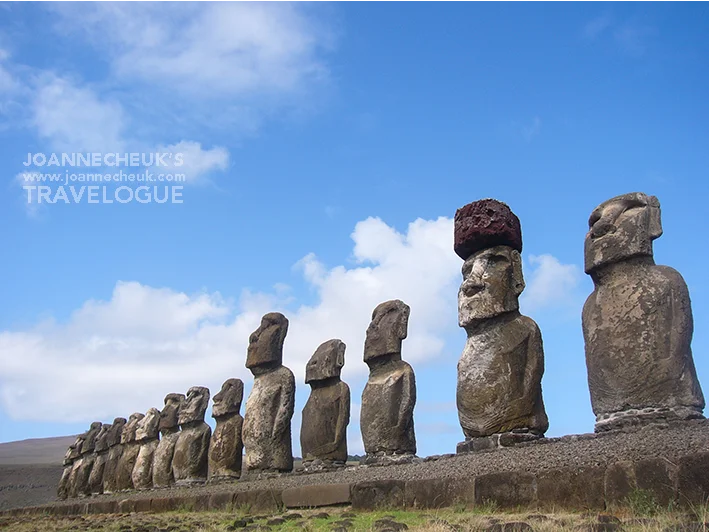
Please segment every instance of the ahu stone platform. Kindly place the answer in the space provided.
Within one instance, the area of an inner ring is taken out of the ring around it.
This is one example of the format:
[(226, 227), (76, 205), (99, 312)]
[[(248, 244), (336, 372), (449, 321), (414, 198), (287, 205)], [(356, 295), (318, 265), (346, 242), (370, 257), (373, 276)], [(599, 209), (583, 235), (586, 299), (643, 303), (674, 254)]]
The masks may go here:
[(94, 513), (161, 512), (175, 510), (244, 509), (260, 512), (284, 508), (304, 508), (347, 504), (357, 509), (394, 508), (437, 508), (461, 504), (468, 506), (493, 503), (501, 508), (523, 506), (543, 508), (564, 508), (573, 510), (598, 509), (620, 505), (637, 489), (648, 491), (661, 506), (672, 502), (687, 506), (706, 503), (709, 492), (709, 420), (692, 420), (625, 430), (542, 439), (510, 447), (465, 454), (428, 457), (416, 463), (387, 466), (354, 466), (339, 471), (311, 474), (291, 473), (260, 480), (243, 480), (184, 488), (155, 489), (149, 491), (116, 493), (5, 511), (1, 515), (26, 515), (46, 513), (57, 515)]

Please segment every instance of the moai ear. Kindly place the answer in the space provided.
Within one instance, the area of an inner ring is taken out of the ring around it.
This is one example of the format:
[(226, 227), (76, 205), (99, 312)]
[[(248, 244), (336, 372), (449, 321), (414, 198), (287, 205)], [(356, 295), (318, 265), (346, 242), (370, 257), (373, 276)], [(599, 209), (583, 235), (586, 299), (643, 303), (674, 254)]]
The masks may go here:
[(648, 205), (648, 232), (651, 239), (655, 239), (661, 236), (663, 232), (661, 222), (661, 213), (659, 200), (654, 196), (648, 196), (647, 207)]
[(512, 272), (512, 288), (515, 294), (518, 296), (522, 293), (525, 287), (525, 283), (523, 275), (522, 265), (522, 261), (520, 253), (516, 250), (512, 250), (511, 254), (512, 264), (513, 269)]
[(399, 314), (399, 318), (397, 321), (397, 335), (399, 339), (406, 339), (407, 335), (408, 327), (408, 321), (410, 313), (410, 308), (408, 305), (404, 305)]
[(346, 344), (343, 343), (345, 342), (340, 342), (339, 346), (338, 347), (336, 359), (336, 367), (341, 369), (344, 365), (345, 361), (344, 362), (344, 357), (346, 348)]

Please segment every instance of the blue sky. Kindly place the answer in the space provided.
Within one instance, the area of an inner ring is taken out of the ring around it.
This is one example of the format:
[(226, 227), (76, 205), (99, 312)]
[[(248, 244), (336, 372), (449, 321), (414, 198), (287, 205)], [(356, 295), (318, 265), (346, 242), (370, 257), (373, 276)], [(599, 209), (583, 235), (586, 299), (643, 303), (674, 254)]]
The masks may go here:
[[(367, 370), (362, 360), (364, 333), (375, 305), (399, 297), (411, 306), (410, 327), (403, 354), (416, 370), (418, 397), (415, 419), (420, 456), (453, 451), (462, 437), (454, 405), (456, 366), (466, 335), (457, 327), (456, 298), (462, 262), (452, 251), (452, 217), (458, 207), (483, 197), (505, 200), (522, 220), (526, 285), (521, 310), (540, 323), (547, 364), (543, 387), (552, 436), (593, 430), (579, 312), (593, 285), (583, 271), (583, 240), (590, 211), (606, 198), (640, 190), (660, 198), (665, 235), (655, 242), (655, 261), (677, 268), (689, 285), (695, 324), (693, 348), (700, 381), (709, 384), (708, 290), (704, 278), (709, 156), (709, 8), (705, 3), (225, 4), (2, 4), (0, 8), (0, 146), (6, 184), (0, 197), (2, 305), (0, 309), (0, 441), (77, 433), (95, 419), (105, 421), (160, 405), (165, 394), (204, 384), (215, 393), (227, 377), (243, 378), (247, 394), (253, 380), (244, 367), (247, 339), (265, 311), (282, 310), (291, 320), (283, 361), (296, 373), (298, 391), (293, 430), (296, 453), (301, 413), (309, 390), (303, 382), (304, 364), (321, 342), (337, 336), (347, 344), (344, 378), (352, 388), (351, 452), (362, 452), (357, 413)], [(28, 153), (181, 151), (187, 155), (182, 204), (28, 203), (21, 176)]]

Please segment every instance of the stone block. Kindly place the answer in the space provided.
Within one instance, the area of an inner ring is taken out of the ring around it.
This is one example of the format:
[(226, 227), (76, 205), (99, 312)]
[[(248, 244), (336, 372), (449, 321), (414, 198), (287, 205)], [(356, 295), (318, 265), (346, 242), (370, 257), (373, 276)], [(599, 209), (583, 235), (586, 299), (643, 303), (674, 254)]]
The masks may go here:
[(657, 503), (666, 508), (676, 498), (677, 466), (664, 459), (657, 458), (644, 460), (636, 463), (634, 467), (637, 488), (641, 490), (646, 490), (652, 493)]
[(233, 509), (235, 494), (232, 492), (223, 492), (219, 493), (215, 493), (209, 496), (208, 506), (209, 510), (229, 510), (229, 511)]
[(381, 481), (373, 481), (354, 484), (351, 491), (352, 505), (354, 509), (400, 508), (405, 506), (404, 494), (405, 492), (405, 482), (397, 480), (385, 480)]
[(282, 490), (252, 490), (254, 491), (236, 492), (234, 499), (234, 508), (247, 508), (251, 512), (262, 512), (275, 511), (282, 507)]
[(348, 483), (340, 483), (338, 484), (313, 485), (287, 489), (282, 492), (282, 501), (287, 508), (311, 508), (336, 505), (341, 504), (349, 504), (351, 501), (351, 485)]
[(678, 466), (678, 500), (681, 504), (689, 506), (702, 505), (706, 503), (709, 498), (709, 452), (691, 454), (680, 458)]
[(406, 507), (433, 509), (452, 506), (456, 504), (467, 504), (474, 505), (475, 500), (474, 493), (474, 479), (425, 479), (406, 482), (404, 495)]
[(565, 469), (542, 472), (537, 477), (537, 498), (541, 507), (559, 507), (573, 509), (601, 509), (605, 508), (604, 492), (605, 468), (599, 467), (591, 467), (576, 469)]
[(628, 499), (637, 487), (635, 476), (635, 471), (632, 463), (628, 462), (618, 462), (607, 467), (604, 479), (604, 492), (607, 505), (624, 505)]
[(514, 472), (501, 472), (482, 475), (475, 478), (474, 489), (475, 505), (493, 503), (501, 507), (512, 507), (532, 504), (536, 499), (536, 478), (533, 474)]

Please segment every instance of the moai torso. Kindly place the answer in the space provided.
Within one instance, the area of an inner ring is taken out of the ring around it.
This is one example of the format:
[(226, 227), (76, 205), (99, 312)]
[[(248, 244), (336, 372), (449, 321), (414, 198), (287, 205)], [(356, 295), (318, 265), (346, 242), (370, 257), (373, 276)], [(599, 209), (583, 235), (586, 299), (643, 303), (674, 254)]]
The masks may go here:
[(93, 422), (89, 430), (86, 435), (86, 438), (81, 447), (81, 464), (77, 476), (77, 485), (76, 489), (78, 495), (87, 496), (91, 494), (90, 477), (95, 460), (95, 456), (94, 452), (96, 440), (101, 430), (102, 424), (99, 422)]
[(103, 493), (111, 493), (116, 491), (116, 476), (118, 463), (122, 454), (121, 436), (127, 422), (126, 418), (115, 418), (111, 428), (107, 435), (108, 452), (103, 474)]
[(281, 313), (269, 313), (262, 318), (261, 325), (250, 337), (246, 365), (254, 375), (254, 384), (247, 401), (243, 427), (243, 439), (245, 450), (245, 463), (247, 470), (258, 471), (292, 471), (293, 465), (291, 434), (291, 420), (294, 410), (295, 380), (291, 371), (282, 364), (283, 345), (288, 327), (288, 320)]
[(228, 379), (223, 385), (221, 391), (215, 395), (212, 414), (216, 421), (216, 427), (211, 437), (209, 451), (209, 480), (217, 480), (236, 479), (241, 477), (243, 445), (242, 437), (243, 419), (239, 412), (243, 398), (243, 382), (239, 379)]
[(174, 451), (172, 463), (173, 474), (176, 486), (186, 486), (203, 483), (207, 480), (208, 470), (208, 453), (211, 434), (211, 428), (204, 421), (204, 417), (208, 404), (210, 395), (208, 389), (204, 387), (193, 387), (188, 390), (185, 402), (179, 411), (178, 419), (181, 428)]
[(311, 385), (311, 393), (303, 410), (300, 439), (304, 466), (307, 471), (309, 462), (316, 460), (343, 463), (347, 462), (347, 437), (346, 432), (350, 416), (350, 391), (348, 385), (340, 380), (340, 375), (344, 362), (345, 344), (339, 340), (331, 340), (322, 344), (316, 351), (306, 367), (306, 383)]
[(103, 424), (96, 440), (95, 449), (95, 457), (89, 478), (89, 489), (92, 494), (99, 494), (103, 493), (103, 480), (106, 462), (108, 458), (108, 437), (112, 428), (111, 424)]
[(179, 410), (185, 400), (185, 395), (171, 393), (166, 396), (164, 402), (164, 407), (160, 413), (159, 429), (161, 434), (161, 437), (155, 451), (153, 459), (153, 478), (152, 476), (153, 487), (158, 488), (168, 487), (174, 484), (174, 476), (172, 470), (172, 463), (176, 444), (179, 437), (179, 427), (178, 420)]
[(471, 203), (458, 210), (455, 216), (455, 251), (465, 261), (462, 269), (463, 279), (458, 296), (459, 326), (466, 330), (467, 340), (458, 364), (457, 403), (459, 419), (466, 441), (458, 445), (459, 452), (506, 445), (542, 436), (549, 426), (542, 399), (541, 382), (544, 368), (541, 332), (534, 320), (520, 314), (518, 298), (525, 286), (521, 260), (522, 238), (519, 220), (504, 203), (490, 198)]
[(690, 300), (686, 284), (679, 273), (670, 267), (655, 265), (652, 256), (652, 240), (661, 234), (659, 202), (654, 198), (638, 192), (614, 198), (600, 205), (591, 215), (585, 248), (586, 271), (593, 277), (595, 289), (586, 302), (583, 312), (583, 324), (589, 385), (593, 409), (597, 417), (596, 430), (605, 430), (660, 419), (684, 419), (700, 417), (705, 402), (696, 374), (690, 347), (693, 327)]
[(139, 452), (132, 473), (132, 480), (134, 488), (139, 490), (143, 490), (152, 488), (153, 462), (155, 451), (158, 445), (158, 427), (160, 419), (160, 411), (154, 408), (150, 408), (146, 413), (145, 417), (139, 422), (136, 432), (136, 440), (140, 446)]
[(132, 474), (140, 449), (140, 445), (136, 440), (136, 433), (139, 423), (145, 415), (141, 413), (134, 413), (130, 417), (123, 429), (121, 436), (121, 443), (122, 451), (116, 469), (116, 491), (127, 490), (133, 489)]
[(398, 300), (383, 302), (375, 308), (367, 333), (364, 358), (370, 369), (369, 379), (363, 391), (360, 421), (364, 446), (367, 455), (415, 454), (416, 448), (413, 413), (416, 400), (416, 390), (414, 372), (410, 365), (401, 359), (401, 345), (407, 334), (408, 320), (410, 309), (406, 304)]

